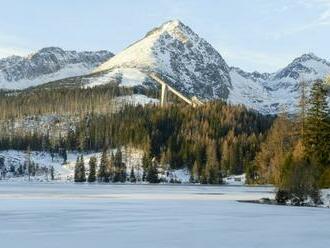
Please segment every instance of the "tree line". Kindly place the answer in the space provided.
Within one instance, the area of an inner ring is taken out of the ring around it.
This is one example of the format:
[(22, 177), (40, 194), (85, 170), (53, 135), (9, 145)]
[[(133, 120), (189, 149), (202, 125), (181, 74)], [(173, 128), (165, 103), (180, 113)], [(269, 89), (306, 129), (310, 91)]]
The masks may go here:
[(68, 150), (77, 151), (98, 151), (125, 146), (131, 146), (142, 149), (145, 154), (146, 161), (152, 160), (164, 167), (175, 169), (187, 167), (191, 173), (193, 182), (210, 183), (220, 183), (223, 177), (230, 174), (240, 174), (251, 170), (252, 162), (259, 148), (265, 137), (265, 132), (271, 127), (274, 117), (262, 115), (243, 106), (232, 106), (220, 101), (209, 102), (203, 106), (196, 108), (178, 103), (164, 108), (157, 106), (138, 106), (126, 105), (115, 111), (103, 110), (107, 108), (109, 100), (105, 100), (108, 96), (119, 95), (118, 88), (106, 88), (53, 90), (41, 89), (27, 93), (27, 99), (21, 95), (8, 96), (1, 98), (2, 104), (6, 103), (9, 108), (5, 110), (1, 107), (2, 118), (13, 118), (10, 125), (15, 125), (15, 118), (31, 114), (40, 115), (52, 113), (65, 114), (70, 111), (79, 113), (76, 123), (63, 134), (55, 137), (48, 132), (41, 132), (37, 129), (30, 132), (2, 132), (0, 136), (0, 150), (13, 149), (24, 150), (29, 146), (34, 150), (55, 153), (61, 153)]
[(125, 95), (129, 95), (137, 93), (141, 93), (152, 96), (158, 96), (155, 90), (147, 90), (141, 87), (127, 88), (111, 84), (90, 88), (71, 87), (53, 88), (36, 88), (20, 91), (0, 91), (0, 120), (5, 120), (45, 114), (68, 114), (81, 116), (87, 113), (95, 112), (96, 113), (113, 112), (116, 106), (112, 100), (116, 97)]
[(87, 172), (83, 155), (78, 156), (77, 159), (74, 170), (74, 181), (79, 183), (86, 182), (92, 183), (96, 182), (105, 183), (115, 183), (119, 182), (123, 183), (128, 181), (132, 183), (136, 183), (138, 181), (143, 181), (151, 183), (158, 183), (161, 181), (158, 175), (158, 171), (157, 166), (153, 161), (149, 161), (144, 156), (142, 163), (143, 170), (143, 174), (141, 178), (139, 174), (140, 173), (136, 174), (134, 165), (132, 166), (129, 175), (127, 172), (126, 164), (123, 162), (121, 149), (117, 149), (117, 151), (109, 156), (108, 150), (104, 149), (99, 164), (96, 157), (94, 156), (89, 159), (88, 166), (88, 172)]
[(128, 145), (144, 150), (146, 160), (154, 160), (163, 167), (171, 169), (188, 168), (192, 175), (192, 181), (204, 183), (220, 183), (223, 177), (230, 174), (240, 174), (250, 169), (256, 153), (264, 139), (264, 134), (271, 125), (273, 118), (269, 116), (265, 116), (249, 110), (242, 106), (231, 106), (219, 101), (215, 101), (198, 108), (181, 105), (174, 105), (163, 108), (155, 106), (127, 106), (115, 114), (88, 115), (78, 124), (76, 130), (68, 135), (67, 142), (71, 149), (90, 150), (98, 151), (110, 147), (114, 148)]

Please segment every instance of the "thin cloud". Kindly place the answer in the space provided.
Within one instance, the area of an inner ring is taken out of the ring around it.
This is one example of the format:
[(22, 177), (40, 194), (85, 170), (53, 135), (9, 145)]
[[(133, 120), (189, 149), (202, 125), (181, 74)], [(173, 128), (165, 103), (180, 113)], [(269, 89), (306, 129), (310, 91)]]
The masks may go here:
[[(301, 0), (297, 2), (296, 3), (295, 8), (301, 7), (309, 9), (322, 9), (319, 14), (315, 18), (315, 19), (305, 24), (297, 26), (294, 28), (277, 32), (270, 33), (269, 36), (274, 39), (277, 40), (283, 37), (292, 35), (303, 32), (308, 31), (315, 28), (325, 26), (330, 26), (330, 0)], [(292, 5), (291, 8), (293, 7)]]

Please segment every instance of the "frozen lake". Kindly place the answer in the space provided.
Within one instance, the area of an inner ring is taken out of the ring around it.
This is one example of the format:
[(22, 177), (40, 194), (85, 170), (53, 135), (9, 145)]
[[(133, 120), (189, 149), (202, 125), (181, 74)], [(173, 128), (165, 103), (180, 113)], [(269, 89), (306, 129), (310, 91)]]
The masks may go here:
[(250, 204), (237, 202), (237, 200), (258, 199), (262, 197), (273, 197), (272, 188), (263, 187), (195, 186), (139, 185), (78, 185), (67, 183), (18, 183), (0, 182), (0, 248), (26, 248), (103, 247), (128, 248), (126, 247), (163, 248), (225, 247), (236, 248), (249, 247), (253, 248), (286, 247), (291, 248), (298, 247), (319, 248), (330, 247), (330, 210), (317, 208), (303, 208)]

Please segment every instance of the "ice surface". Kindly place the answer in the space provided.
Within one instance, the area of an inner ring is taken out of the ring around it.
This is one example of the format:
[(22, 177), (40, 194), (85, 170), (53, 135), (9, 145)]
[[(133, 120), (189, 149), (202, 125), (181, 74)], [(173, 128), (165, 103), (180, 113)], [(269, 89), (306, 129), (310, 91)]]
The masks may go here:
[(319, 248), (330, 247), (330, 214), (329, 209), (260, 205), (236, 202), (237, 199), (257, 199), (264, 196), (272, 196), (273, 188), (261, 187), (228, 187), (145, 185), (112, 185), (46, 184), (0, 183), (0, 233), (1, 247), (8, 248), (15, 248), (104, 247), (128, 248), (126, 247), (161, 248), (229, 247), (233, 248), (252, 247), (271, 248), (275, 247), (302, 248), (307, 247)]

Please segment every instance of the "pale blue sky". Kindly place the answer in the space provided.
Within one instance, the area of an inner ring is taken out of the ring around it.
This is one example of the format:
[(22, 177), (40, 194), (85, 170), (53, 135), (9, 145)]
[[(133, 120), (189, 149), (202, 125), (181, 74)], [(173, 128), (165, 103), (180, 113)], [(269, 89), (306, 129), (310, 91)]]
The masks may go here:
[(250, 71), (256, 70), (272, 72), (286, 65), (294, 58), (308, 52), (312, 52), (321, 57), (330, 60), (330, 0), (135, 0), (58, 0), (54, 1), (40, 0), (0, 0), (0, 58), (13, 54), (24, 55), (46, 46), (58, 46), (65, 49), (86, 50), (106, 49), (116, 53), (129, 45), (136, 40), (142, 38), (147, 31), (170, 19), (179, 19), (191, 28), (215, 47), (226, 60), (229, 65), (238, 66)]

